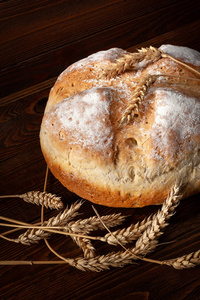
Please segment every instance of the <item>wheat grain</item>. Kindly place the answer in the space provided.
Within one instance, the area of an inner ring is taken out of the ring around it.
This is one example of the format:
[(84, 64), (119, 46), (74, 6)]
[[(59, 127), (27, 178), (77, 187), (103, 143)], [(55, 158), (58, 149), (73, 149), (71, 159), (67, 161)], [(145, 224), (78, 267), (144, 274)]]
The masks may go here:
[[(73, 203), (69, 209), (68, 207), (62, 212), (61, 212), (56, 216), (51, 218), (43, 223), (42, 226), (51, 227), (56, 226), (63, 227), (64, 232), (83, 233), (88, 233), (98, 229), (102, 229), (102, 225), (96, 217), (92, 217), (84, 220), (80, 220), (69, 222), (71, 220), (79, 214), (78, 211), (82, 204), (81, 200), (80, 202)], [(28, 229), (25, 233), (21, 234), (17, 239), (13, 239), (12, 241), (17, 243), (21, 243), (26, 245), (30, 245), (34, 243), (38, 243), (42, 239), (48, 238), (51, 234), (50, 232), (46, 232), (42, 229)], [(120, 214), (114, 214), (112, 215), (104, 216), (103, 218), (108, 226), (115, 226), (120, 224), (124, 221), (125, 217)], [(82, 237), (73, 237), (74, 241), (77, 241), (79, 246), (81, 242)], [(85, 238), (83, 242), (84, 248), (87, 241)], [(88, 248), (92, 249), (91, 243), (89, 242)]]
[[(161, 210), (156, 213), (155, 215), (144, 220), (140, 226), (136, 225), (136, 228), (131, 228), (131, 227), (127, 230), (121, 231), (121, 233), (116, 236), (116, 243), (113, 242), (114, 239), (112, 235), (110, 234), (104, 237), (104, 240), (112, 244), (116, 244), (119, 237), (119, 240), (126, 244), (129, 239), (133, 238), (132, 230), (140, 228), (140, 238), (137, 240), (135, 248), (132, 249), (133, 252), (138, 255), (145, 255), (155, 249), (158, 243), (157, 238), (162, 234), (161, 230), (165, 228), (168, 224), (166, 222), (171, 216), (173, 214), (176, 207), (178, 205), (179, 197), (177, 196), (178, 188), (174, 187), (170, 194), (164, 203)], [(85, 220), (81, 220), (76, 222), (67, 223), (69, 215), (74, 215), (74, 211), (78, 210), (80, 207), (80, 203), (78, 203), (57, 216), (52, 218), (47, 222), (45, 222), (44, 226), (65, 226), (65, 230), (70, 232), (79, 232), (83, 231), (83, 227), (85, 227), (85, 232), (102, 228), (103, 225), (97, 221), (98, 219), (93, 217)], [(25, 234), (18, 237), (18, 241), (22, 243), (30, 245), (32, 243), (38, 242), (41, 238), (45, 238), (49, 237), (50, 233), (47, 233), (42, 230), (28, 229)], [(93, 249), (91, 243), (86, 244), (88, 240), (77, 237), (73, 238), (78, 245), (82, 248), (85, 255), (90, 257), (94, 255)], [(105, 216), (103, 222), (104, 222), (109, 220), (109, 216)], [(109, 227), (113, 222), (108, 222)], [(117, 220), (116, 216), (112, 217)], [(141, 234), (143, 229), (143, 234)], [(124, 238), (126, 235), (126, 239)], [(103, 241), (103, 237), (101, 240)]]
[(68, 260), (68, 262), (71, 266), (75, 267), (80, 270), (85, 271), (93, 271), (97, 272), (107, 270), (111, 268), (111, 267), (118, 268), (124, 267), (125, 265), (134, 263), (134, 261), (139, 259), (148, 261), (153, 263), (162, 264), (162, 262), (150, 259), (144, 258), (142, 256), (142, 252), (140, 257), (139, 251), (135, 251), (135, 248), (131, 248), (124, 251), (112, 252), (105, 255), (99, 255), (92, 258), (87, 259), (82, 257), (80, 257)]
[(74, 203), (69, 207), (67, 206), (65, 210), (64, 211), (59, 213), (56, 217), (52, 217), (48, 222), (51, 222), (52, 226), (64, 226), (68, 224), (68, 222), (69, 222), (77, 216), (79, 215), (78, 209), (79, 210), (83, 203), (83, 201), (78, 201)]

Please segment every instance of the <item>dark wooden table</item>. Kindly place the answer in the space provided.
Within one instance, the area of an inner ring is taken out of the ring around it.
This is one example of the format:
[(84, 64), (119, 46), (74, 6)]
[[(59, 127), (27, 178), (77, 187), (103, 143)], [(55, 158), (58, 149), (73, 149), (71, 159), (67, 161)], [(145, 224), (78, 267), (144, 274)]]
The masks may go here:
[[(49, 92), (58, 75), (70, 64), (77, 60), (97, 51), (114, 47), (134, 50), (142, 46), (159, 46), (163, 44), (171, 44), (187, 46), (200, 51), (200, 17), (200, 2), (189, 0), (172, 1), (122, 0), (88, 0), (84, 1), (72, 0), (63, 1), (41, 0), (30, 1), (20, 0), (0, 1), (0, 44), (0, 110), (1, 114), (0, 125), (1, 138), (0, 149), (0, 195), (9, 195), (20, 194), (30, 191), (43, 190), (46, 167), (40, 148), (39, 139), (40, 124)], [(187, 270), (176, 270), (170, 267), (140, 261), (136, 264), (97, 273), (93, 272), (83, 272), (67, 265), (0, 266), (0, 299), (158, 299), (200, 299), (200, 267)], [(198, 250), (200, 246), (200, 214), (199, 195), (182, 201), (160, 240), (160, 245), (155, 252), (147, 257), (154, 259), (163, 260), (180, 256)], [(57, 259), (43, 242), (30, 246), (21, 245), (0, 239), (0, 260), (53, 260)], [(0, 199), (0, 215), (29, 223), (39, 222), (40, 218), (40, 208), (17, 198)], [(51, 242), (51, 246), (64, 257), (75, 257), (82, 254), (70, 238), (55, 235)], [(158, 207), (147, 207), (140, 209), (117, 209), (95, 206), (101, 215), (118, 212), (131, 215), (131, 221), (136, 222), (156, 211)], [(61, 196), (65, 205), (73, 203), (79, 198), (68, 191), (50, 174), (48, 178), (47, 191)], [(87, 200), (80, 209), (85, 218), (94, 215), (91, 205)], [(106, 253), (111, 247), (99, 242), (94, 242), (98, 253)], [(45, 209), (45, 220), (55, 213)], [(1, 232), (6, 230), (1, 227)]]

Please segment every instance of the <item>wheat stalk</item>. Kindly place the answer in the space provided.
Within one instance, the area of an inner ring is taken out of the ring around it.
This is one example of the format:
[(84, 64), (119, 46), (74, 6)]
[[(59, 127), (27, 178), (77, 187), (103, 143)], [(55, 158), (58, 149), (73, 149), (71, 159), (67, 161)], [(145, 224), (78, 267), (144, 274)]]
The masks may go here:
[(77, 268), (84, 271), (88, 269), (94, 271), (99, 271), (107, 269), (110, 267), (121, 267), (132, 262), (133, 259), (141, 259), (147, 261), (156, 263), (163, 264), (163, 262), (153, 260), (141, 257), (154, 250), (157, 245), (157, 238), (162, 234), (160, 230), (164, 228), (168, 225), (166, 222), (173, 214), (178, 204), (180, 198), (177, 194), (179, 189), (176, 185), (171, 191), (169, 195), (163, 205), (161, 210), (153, 216), (152, 221), (149, 220), (150, 224), (143, 233), (141, 237), (137, 241), (135, 247), (130, 249), (126, 249), (121, 243), (117, 236), (113, 235), (109, 230), (95, 209), (93, 208), (105, 228), (106, 228), (116, 241), (116, 242), (122, 246), (125, 250), (124, 252), (110, 253), (106, 255), (101, 256), (97, 256), (92, 259), (86, 261), (82, 258), (77, 259), (73, 261), (72, 265)]
[(162, 52), (162, 57), (164, 58), (168, 58), (185, 67), (197, 75), (200, 76), (200, 72), (187, 64), (177, 59), (176, 59), (173, 57), (169, 55)]
[[(90, 232), (95, 230), (102, 229), (102, 225), (96, 217), (92, 217), (87, 219), (68, 222), (79, 214), (78, 211), (83, 203), (80, 200), (79, 202), (72, 204), (70, 208), (67, 207), (61, 214), (61, 212), (56, 216), (51, 218), (47, 221), (46, 221), (40, 226), (52, 227), (56, 227), (63, 228), (65, 232), (81, 234), (85, 233), (86, 234)], [(20, 235), (17, 239), (13, 239), (12, 241), (18, 243), (27, 244), (25, 245), (30, 245), (34, 243), (38, 243), (42, 239), (48, 238), (51, 234), (50, 232), (46, 232), (42, 229), (29, 229), (24, 233)], [(125, 217), (120, 214), (115, 214), (111, 215), (107, 215), (102, 218), (109, 227), (120, 225), (124, 221)], [(74, 237), (73, 240), (78, 242), (79, 247), (80, 246), (82, 237)], [(84, 245), (87, 239), (84, 239)], [(91, 245), (87, 245), (91, 249)]]
[[(163, 204), (161, 209), (155, 214), (134, 225), (129, 226), (128, 228), (111, 232), (109, 228), (121, 224), (125, 218), (119, 214), (100, 217), (96, 210), (97, 217), (92, 217), (87, 219), (75, 221), (71, 221), (77, 214), (82, 202), (77, 202), (63, 212), (45, 222), (39, 226), (32, 226), (23, 222), (1, 217), (0, 218), (6, 221), (9, 221), (15, 224), (0, 224), (0, 225), (5, 226), (23, 228), (29, 228), (24, 235), (21, 235), (21, 242), (28, 243), (36, 242), (43, 237), (47, 246), (55, 255), (61, 259), (60, 261), (54, 261), (50, 262), (44, 261), (0, 261), (0, 265), (13, 264), (56, 264), (66, 263), (83, 271), (101, 271), (110, 269), (112, 267), (122, 267), (128, 264), (132, 264), (134, 261), (139, 259), (144, 261), (173, 267), (177, 269), (181, 269), (194, 267), (200, 263), (200, 250), (174, 259), (162, 261), (154, 260), (143, 256), (156, 249), (158, 243), (158, 239), (162, 233), (163, 229), (169, 224), (167, 222), (174, 213), (176, 208), (179, 203), (180, 196), (178, 194), (180, 188), (176, 184)], [(71, 236), (83, 251), (85, 257), (71, 258), (65, 258), (58, 253), (51, 247), (46, 239), (51, 233), (56, 233)], [(99, 240), (114, 245), (120, 244), (124, 249), (124, 251), (113, 252), (108, 254), (95, 256), (95, 249), (91, 243), (91, 240)], [(108, 233), (103, 237), (94, 237), (76, 233), (76, 231), (87, 233), (98, 229), (107, 229)], [(134, 239), (137, 239), (135, 246), (128, 249), (123, 246)]]
[[(76, 258), (64, 258), (64, 260), (62, 256), (59, 257), (63, 260), (55, 261), (0, 261), (0, 265), (27, 265), (60, 264), (68, 264), (80, 270), (85, 271), (93, 271), (97, 272), (107, 270), (111, 267), (122, 267), (128, 264), (133, 264), (133, 258), (130, 254), (130, 252), (125, 252), (120, 251), (116, 253), (110, 253), (106, 255), (97, 256), (93, 258), (88, 259), (80, 257)], [(162, 265), (170, 266), (176, 269), (192, 268), (200, 264), (200, 250), (174, 259), (163, 261), (157, 261), (153, 260), (143, 259), (144, 260)]]
[(49, 237), (51, 233), (49, 232), (47, 232), (39, 228), (39, 229), (32, 228), (34, 229), (29, 228), (26, 232), (20, 235), (19, 235), (17, 239), (13, 239), (13, 241), (17, 243), (21, 243), (25, 245), (30, 245), (36, 243), (37, 243), (42, 239), (48, 238)]
[(138, 256), (137, 252), (134, 252), (134, 249), (130, 249), (127, 251), (121, 251), (109, 253), (106, 255), (102, 255), (96, 256), (92, 258), (87, 259), (80, 257), (72, 259), (67, 260), (67, 263), (76, 268), (83, 271), (93, 271), (97, 272), (107, 270), (114, 266), (116, 268), (123, 267), (128, 264), (133, 264), (135, 260), (140, 259), (145, 261), (162, 265), (167, 265), (172, 267), (176, 269), (180, 269), (193, 268), (200, 264), (200, 250), (196, 251), (184, 256), (169, 260), (163, 261), (154, 260), (145, 258), (141, 256)]
[(61, 198), (54, 195), (54, 194), (43, 192), (35, 191), (37, 192), (32, 191), (21, 195), (20, 198), (29, 203), (33, 203), (39, 205), (43, 205), (47, 208), (54, 209), (59, 209), (63, 208), (63, 203), (61, 202)]
[(139, 83), (136, 87), (127, 108), (123, 113), (120, 122), (119, 120), (120, 125), (124, 124), (125, 123), (127, 124), (132, 120), (139, 115), (139, 107), (144, 99), (149, 89), (155, 82), (158, 77), (169, 77), (176, 78), (179, 84), (181, 79), (186, 81), (190, 80), (196, 81), (200, 81), (200, 79), (178, 76), (162, 74), (154, 75), (149, 74), (141, 79)]
[[(168, 224), (166, 222), (174, 213), (175, 209), (179, 203), (180, 196), (177, 195), (179, 190), (179, 188), (176, 184), (175, 186), (171, 191), (166, 200), (163, 204), (161, 210), (160, 210), (152, 217), (150, 217), (148, 221), (149, 223), (141, 236), (137, 241), (135, 247), (134, 247), (129, 250), (126, 249), (121, 242), (121, 235), (119, 238), (119, 235), (114, 235), (107, 227), (103, 222), (103, 221), (95, 210), (95, 211), (97, 215), (100, 219), (102, 223), (116, 241), (116, 243), (121, 245), (125, 250), (125, 253), (129, 252), (129, 254), (133, 259), (133, 257), (137, 259), (140, 258), (141, 260), (141, 255), (145, 255), (155, 249), (157, 245), (158, 241), (157, 242), (158, 237), (162, 234), (161, 230), (165, 228)], [(142, 260), (152, 261), (153, 260), (147, 259), (146, 258)], [(156, 262), (159, 263), (161, 262)]]
[[(83, 271), (101, 271), (110, 269), (110, 267), (122, 267), (128, 264), (132, 264), (134, 259), (130, 259), (124, 252), (119, 252), (117, 253), (110, 253), (107, 255), (97, 256), (91, 259), (86, 259), (81, 257), (74, 259), (68, 259), (56, 261), (11, 261), (0, 261), (0, 265), (27, 265), (60, 264), (66, 264), (66, 263)], [(193, 268), (200, 264), (200, 250), (174, 259), (163, 261), (158, 261), (157, 263), (175, 268), (176, 269), (182, 269)]]
[(157, 77), (157, 76), (152, 75), (148, 75), (144, 77), (143, 77), (141, 81), (137, 87), (136, 87), (133, 95), (132, 98), (129, 103), (127, 108), (122, 115), (120, 122), (120, 125), (126, 122), (127, 123), (129, 123), (133, 118), (139, 114), (138, 107), (142, 102), (144, 99), (145, 95), (146, 95), (148, 90), (155, 81), (156, 81)]
[(103, 75), (105, 77), (110, 78), (115, 77), (123, 73), (128, 70), (141, 67), (139, 64), (142, 62), (142, 67), (146, 66), (149, 63), (153, 63), (157, 61), (161, 58), (168, 58), (185, 67), (191, 71), (199, 76), (200, 72), (192, 67), (181, 61), (172, 57), (171, 55), (165, 53), (157, 48), (150, 46), (151, 47), (143, 48), (139, 49), (138, 52), (130, 53), (125, 53), (122, 57), (118, 59), (114, 62), (109, 65), (109, 67), (104, 70)]
[(66, 264), (66, 262), (62, 260), (60, 260), (54, 261), (56, 260), (48, 261), (30, 261), (32, 260), (28, 261), (12, 260), (3, 260), (5, 261), (0, 261), (0, 265), (5, 265), (3, 266), (8, 265), (41, 265), (58, 264)]
[(38, 205), (43, 205), (47, 208), (54, 209), (61, 209), (63, 208), (63, 204), (60, 197), (57, 197), (56, 195), (49, 193), (37, 191), (32, 191), (19, 195), (10, 195), (0, 196), (0, 198), (9, 198), (16, 197), (21, 198), (26, 202)]
[(26, 223), (24, 223), (24, 225), (15, 224), (1, 223), (0, 222), (0, 226), (10, 227), (24, 229), (28, 229), (26, 228), (33, 229), (43, 229), (43, 230), (48, 232), (53, 233), (59, 234), (67, 236), (75, 236), (79, 237), (88, 238), (93, 240), (101, 240), (101, 238), (99, 239), (99, 237), (89, 236), (83, 234), (79, 234), (66, 232), (63, 231), (63, 227), (54, 226), (56, 227), (50, 226), (51, 227), (45, 226), (41, 226), (43, 225), (38, 226)]

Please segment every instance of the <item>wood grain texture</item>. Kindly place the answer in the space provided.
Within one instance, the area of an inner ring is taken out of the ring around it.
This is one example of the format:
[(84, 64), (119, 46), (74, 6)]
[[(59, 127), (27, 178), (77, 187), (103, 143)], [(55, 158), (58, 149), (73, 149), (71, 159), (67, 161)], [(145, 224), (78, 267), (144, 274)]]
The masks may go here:
[[(13, 194), (21, 194), (28, 191), (43, 189), (46, 166), (40, 149), (39, 138), (40, 125), (49, 92), (57, 77), (69, 64), (94, 52), (113, 47), (128, 48), (132, 51), (143, 46), (159, 46), (165, 43), (187, 46), (200, 51), (200, 21), (199, 17), (200, 7), (199, 2), (184, 0), (180, 1), (114, 0), (81, 1), (77, 0), (58, 1), (46, 0), (27, 1), (23, 0), (0, 1), (0, 95), (0, 195)], [(146, 299), (159, 300), (200, 299), (200, 268), (182, 271), (141, 261), (132, 265), (99, 273), (88, 272), (84, 273), (66, 265), (0, 266), (0, 299), (87, 299)], [(162, 260), (176, 257), (200, 249), (200, 214), (199, 195), (182, 201), (160, 241), (158, 249), (148, 257)], [(0, 239), (0, 260), (56, 260), (55, 256), (47, 248), (43, 242), (30, 246), (20, 245)], [(40, 218), (40, 208), (17, 198), (0, 199), (1, 215), (27, 222), (38, 222)], [(141, 209), (114, 209), (101, 206), (95, 206), (100, 214), (119, 213), (130, 215), (125, 225), (136, 222), (157, 211), (157, 207), (145, 207)], [(82, 254), (71, 239), (55, 235), (50, 241), (51, 246), (62, 255), (66, 257), (76, 257)], [(65, 205), (74, 203), (78, 197), (68, 191), (50, 174), (48, 178), (47, 191), (61, 196)], [(81, 209), (84, 218), (94, 215), (91, 205), (87, 200)], [(97, 253), (102, 254), (115, 248), (96, 241)], [(45, 220), (55, 213), (45, 209)], [(0, 226), (0, 233), (5, 230)]]
[[(167, 29), (171, 27), (170, 16), (177, 15), (176, 23), (181, 24), (195, 20), (195, 17), (191, 18), (192, 14), (195, 16), (196, 7), (195, 2), (181, 1), (167, 1), (162, 1), (153, 3), (142, 0), (143, 1), (104, 1), (70, 1), (60, 1), (52, 3), (36, 9), (29, 9), (22, 13), (15, 13), (15, 6), (9, 16), (2, 18), (1, 47), (0, 53), (2, 60), (2, 68), (9, 66), (42, 53), (56, 48), (61, 47), (67, 43), (69, 44), (86, 37), (109, 29), (110, 28), (126, 24), (135, 20), (132, 27), (137, 31), (134, 25), (141, 24), (149, 23), (155, 19), (155, 9), (157, 17), (160, 14), (155, 30), (160, 31), (159, 27)], [(169, 26), (163, 26), (163, 22), (167, 22)], [(180, 3), (183, 8), (180, 10)], [(170, 10), (171, 14), (166, 14)]]
[[(181, 11), (180, 9), (180, 1), (165, 3), (161, 0), (162, 6), (156, 2), (153, 6), (151, 2), (141, 1), (142, 6), (139, 6), (140, 1), (125, 1), (118, 1), (118, 7), (112, 3), (100, 9), (97, 5), (100, 1), (94, 2), (92, 11), (83, 13), (79, 16), (75, 15), (73, 21), (73, 10), (70, 18), (54, 24), (54, 19), (49, 14), (49, 26), (40, 28), (40, 22), (43, 23), (43, 17), (38, 16), (38, 24), (34, 24), (32, 31), (23, 33), (27, 26), (24, 25), (21, 35), (13, 35), (12, 39), (5, 37), (0, 49), (0, 66), (1, 70), (0, 85), (0, 89), (2, 97), (26, 87), (30, 86), (30, 83), (36, 84), (42, 81), (58, 75), (66, 66), (79, 59), (99, 50), (105, 49), (116, 46), (126, 48), (136, 45), (151, 38), (159, 36), (174, 29), (174, 16), (176, 16), (176, 28), (195, 22), (199, 17), (197, 13), (196, 2), (185, 0), (181, 1)], [(19, 26), (27, 14), (24, 13), (20, 19), (16, 16), (14, 24), (9, 21), (10, 26), (8, 32), (8, 36), (13, 30), (21, 32), (22, 28)], [(8, 27), (3, 23), (0, 28), (2, 29), (1, 35), (4, 36), (4, 27)], [(21, 74), (26, 71), (27, 77), (25, 80)], [(76, 1), (79, 3), (83, 1)]]

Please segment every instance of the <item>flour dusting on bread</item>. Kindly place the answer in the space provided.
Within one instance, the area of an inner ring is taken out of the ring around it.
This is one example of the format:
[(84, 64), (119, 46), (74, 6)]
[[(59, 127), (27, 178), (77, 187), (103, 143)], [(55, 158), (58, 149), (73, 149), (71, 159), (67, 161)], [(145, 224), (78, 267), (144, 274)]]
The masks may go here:
[(54, 124), (54, 134), (57, 134), (57, 130), (63, 130), (68, 133), (66, 134), (70, 144), (74, 145), (76, 144), (82, 147), (92, 147), (101, 151), (106, 143), (108, 144), (112, 143), (113, 135), (111, 128), (109, 123), (105, 123), (105, 119), (108, 119), (110, 112), (110, 103), (112, 100), (110, 96), (111, 94), (108, 90), (101, 88), (93, 88), (73, 96), (67, 99), (63, 99), (63, 101), (56, 105), (55, 109), (49, 112), (48, 116), (50, 119), (53, 115), (59, 122), (58, 124)]
[(85, 66), (90, 67), (92, 68), (94, 63), (102, 62), (106, 65), (110, 62), (112, 62), (117, 58), (123, 55), (126, 51), (119, 48), (112, 48), (106, 51), (100, 51), (96, 53), (92, 54), (86, 58), (80, 60), (74, 63), (70, 66), (63, 72), (62, 72), (58, 78), (59, 81), (63, 79), (64, 76), (68, 73), (79, 70)]
[(171, 89), (157, 89), (155, 93), (155, 100), (156, 104), (155, 115), (155, 121), (152, 127), (152, 137), (155, 143), (155, 148), (162, 152), (166, 157), (166, 153), (171, 157), (181, 155), (180, 151), (184, 151), (193, 154), (197, 146), (196, 140), (200, 134), (200, 101), (193, 97), (189, 97), (175, 90)]
[(162, 45), (159, 49), (163, 51), (165, 53), (170, 55), (175, 58), (180, 59), (185, 62), (188, 63), (192, 64), (197, 67), (200, 66), (200, 53), (197, 51), (193, 49), (191, 49), (187, 47), (178, 46), (170, 45)]

